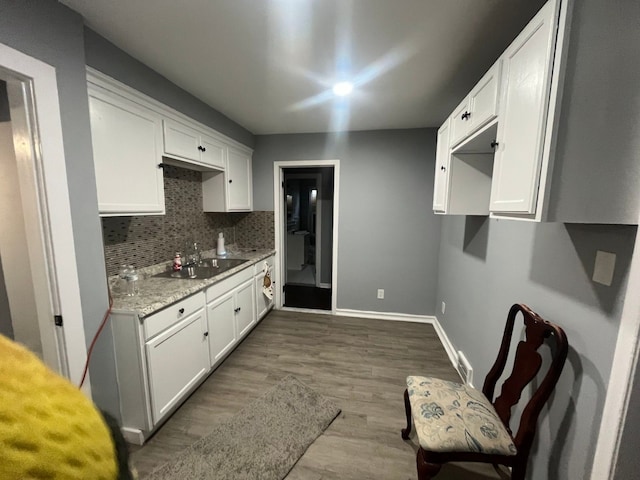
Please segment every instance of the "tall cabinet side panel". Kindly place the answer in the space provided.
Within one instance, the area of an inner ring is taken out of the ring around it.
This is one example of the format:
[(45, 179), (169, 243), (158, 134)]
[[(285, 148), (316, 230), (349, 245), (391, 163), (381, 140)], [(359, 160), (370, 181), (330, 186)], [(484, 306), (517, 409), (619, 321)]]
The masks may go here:
[(146, 362), (143, 356), (144, 348), (140, 322), (137, 315), (129, 313), (112, 313), (111, 322), (114, 339), (114, 346), (116, 361), (116, 367), (120, 396), (120, 403), (123, 428), (135, 430), (148, 431), (152, 428), (146, 373)]

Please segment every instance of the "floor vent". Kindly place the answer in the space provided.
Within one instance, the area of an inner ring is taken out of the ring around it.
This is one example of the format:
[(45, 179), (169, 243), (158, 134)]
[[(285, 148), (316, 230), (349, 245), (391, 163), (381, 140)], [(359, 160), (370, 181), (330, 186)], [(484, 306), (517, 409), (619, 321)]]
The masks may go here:
[(457, 351), (457, 367), (458, 371), (462, 378), (465, 383), (472, 386), (473, 374), (473, 369), (470, 363), (463, 353), (462, 351)]

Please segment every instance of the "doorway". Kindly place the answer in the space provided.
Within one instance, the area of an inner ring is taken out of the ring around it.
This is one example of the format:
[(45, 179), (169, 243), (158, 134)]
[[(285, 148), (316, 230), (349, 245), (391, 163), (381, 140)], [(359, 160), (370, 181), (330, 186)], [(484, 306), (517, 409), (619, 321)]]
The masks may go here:
[[(0, 162), (3, 173), (0, 177), (0, 313), (2, 317), (2, 333), (22, 343), (41, 357), (50, 368), (78, 383), (86, 360), (86, 348), (72, 228), (56, 73), (54, 67), (0, 43)], [(87, 382), (82, 390), (88, 395), (92, 392)]]
[(336, 259), (337, 231), (337, 190), (339, 171), (339, 161), (310, 161), (274, 162), (276, 187), (274, 200), (276, 228), (276, 244), (279, 254), (279, 268), (276, 272), (276, 285), (282, 285), (276, 291), (276, 307), (281, 308), (327, 311), (335, 311)]

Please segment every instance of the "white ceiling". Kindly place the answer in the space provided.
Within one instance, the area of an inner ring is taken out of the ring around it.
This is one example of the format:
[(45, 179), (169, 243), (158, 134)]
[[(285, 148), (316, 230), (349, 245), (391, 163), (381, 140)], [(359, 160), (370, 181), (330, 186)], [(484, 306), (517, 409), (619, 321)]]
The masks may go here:
[[(544, 0), (161, 0), (59, 0), (83, 16), (88, 26), (128, 53), (255, 134), (317, 132), (340, 130), (390, 129), (438, 126), (541, 6)], [(352, 78), (358, 85), (348, 100), (339, 101), (329, 94), (332, 82)]]

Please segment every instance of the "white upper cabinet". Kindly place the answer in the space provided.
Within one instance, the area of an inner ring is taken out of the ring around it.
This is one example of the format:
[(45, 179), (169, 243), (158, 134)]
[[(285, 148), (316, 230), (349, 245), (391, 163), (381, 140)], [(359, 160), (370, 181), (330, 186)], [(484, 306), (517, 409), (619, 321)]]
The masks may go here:
[[(640, 164), (635, 153), (640, 147), (633, 121), (637, 116), (636, 99), (640, 80), (640, 68), (625, 68), (613, 59), (610, 52), (616, 52), (617, 58), (632, 58), (639, 41), (637, 23), (632, 15), (627, 15), (599, 0), (549, 0), (505, 51), (497, 64), (471, 92), (450, 117), (450, 138), (440, 134), (436, 155), (438, 168), (442, 167), (444, 151), (449, 148), (447, 177), (436, 175), (434, 210), (438, 213), (475, 215), (483, 209), (493, 218), (572, 223), (637, 224), (640, 210), (637, 194), (640, 189)], [(494, 98), (492, 82), (498, 78), (498, 96)]]
[[(100, 215), (149, 215), (165, 214), (162, 163), (203, 172), (204, 207), (206, 211), (252, 211), (252, 150), (236, 141), (97, 71), (88, 67), (87, 76), (94, 157)], [(213, 177), (214, 181), (206, 181)]]
[(204, 212), (236, 212), (252, 210), (252, 159), (250, 151), (229, 146), (227, 154), (227, 163), (224, 172), (210, 172), (206, 171), (202, 173), (203, 208)]
[(227, 185), (228, 207), (228, 211), (240, 211), (251, 210), (252, 206), (252, 160), (251, 155), (236, 149), (230, 148), (228, 154), (227, 177)]
[(162, 129), (160, 117), (154, 112), (125, 98), (89, 83), (88, 89), (91, 127), (99, 213), (103, 216), (164, 214), (164, 193), (162, 168), (160, 168), (162, 147)]
[(454, 111), (451, 116), (450, 146), (454, 147), (473, 134), (488, 123), (497, 116), (499, 95), (500, 73), (501, 62), (499, 59), (486, 73), (461, 103)]
[(437, 138), (436, 164), (434, 178), (434, 187), (433, 210), (437, 213), (447, 213), (447, 208), (449, 177), (449, 172), (450, 144), (449, 140), (450, 134), (450, 127), (451, 119), (447, 119), (438, 131)]
[(500, 58), (487, 72), (471, 91), (469, 95), (470, 113), (470, 121), (469, 134), (472, 134), (498, 116), (500, 76), (502, 62)]
[(168, 157), (194, 162), (198, 165), (223, 169), (226, 149), (224, 143), (195, 129), (180, 123), (165, 119), (163, 122), (164, 130), (164, 155)]
[(555, 35), (552, 4), (547, 3), (503, 54), (502, 99), (499, 117), (497, 136), (498, 145), (495, 155), (495, 163), (492, 186), (490, 211), (494, 212), (535, 213), (542, 158), (543, 141), (546, 125)]

